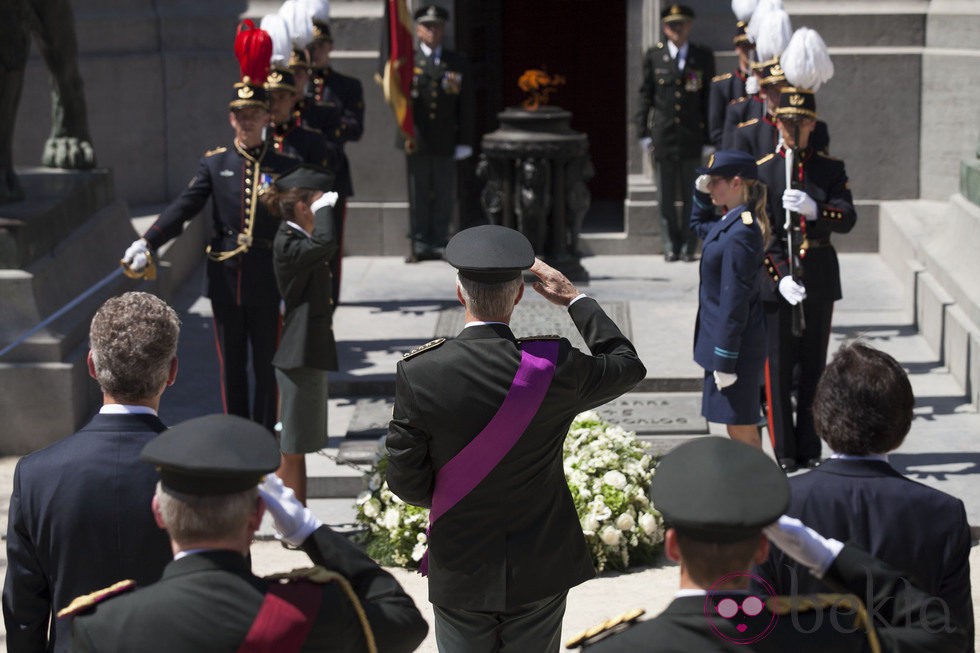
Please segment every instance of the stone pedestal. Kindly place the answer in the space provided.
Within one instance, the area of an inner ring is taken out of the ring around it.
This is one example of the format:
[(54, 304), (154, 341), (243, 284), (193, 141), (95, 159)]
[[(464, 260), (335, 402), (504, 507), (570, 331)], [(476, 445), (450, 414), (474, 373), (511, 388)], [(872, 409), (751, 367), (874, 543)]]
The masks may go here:
[(590, 204), (591, 196), (586, 184), (594, 172), (588, 153), (588, 136), (570, 129), (571, 112), (547, 106), (534, 111), (511, 107), (498, 114), (500, 127), (482, 138), (482, 153), (476, 174), (484, 183), (481, 201), (485, 214), (492, 223), (514, 228), (525, 234), (531, 242), (537, 255), (573, 279), (582, 280), (588, 275), (579, 262), (578, 240), (582, 220)]

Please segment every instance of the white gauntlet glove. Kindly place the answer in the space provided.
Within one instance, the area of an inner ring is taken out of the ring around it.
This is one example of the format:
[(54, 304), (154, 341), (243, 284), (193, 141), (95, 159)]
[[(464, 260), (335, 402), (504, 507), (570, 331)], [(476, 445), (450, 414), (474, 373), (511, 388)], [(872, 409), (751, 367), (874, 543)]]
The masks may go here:
[(140, 273), (147, 266), (149, 259), (149, 252), (148, 245), (145, 239), (141, 238), (132, 243), (125, 252), (121, 262), (134, 273)]
[(778, 283), (778, 289), (780, 293), (790, 305), (795, 305), (806, 299), (806, 291), (803, 285), (799, 284), (790, 276), (783, 276)]
[(737, 379), (737, 374), (733, 373), (727, 373), (718, 371), (714, 371), (713, 374), (715, 382), (719, 390), (721, 390), (734, 384)]
[(266, 475), (263, 481), (258, 487), (259, 493), (273, 518), (275, 527), (280, 539), (293, 546), (298, 546), (323, 524), (311, 511), (300, 503), (291, 489), (284, 486), (281, 479), (273, 473)]
[(746, 80), (745, 87), (745, 95), (750, 96), (757, 94), (759, 91), (759, 80), (754, 74), (750, 74)]
[(795, 561), (808, 568), (815, 577), (821, 578), (845, 545), (838, 540), (826, 538), (803, 524), (800, 520), (783, 515), (777, 521), (762, 530), (770, 541)]
[(782, 203), (784, 209), (804, 215), (807, 221), (810, 222), (817, 220), (817, 204), (808, 194), (801, 190), (791, 189), (786, 189), (782, 196)]
[(339, 196), (337, 192), (331, 191), (325, 193), (310, 205), (311, 210), (314, 214), (321, 208), (327, 206), (334, 207)]
[(641, 147), (644, 152), (652, 152), (652, 137), (642, 137), (639, 141)]
[(454, 147), (454, 160), (459, 161), (464, 160), (470, 157), (473, 153), (473, 149), (470, 145), (459, 144)]
[(710, 175), (699, 175), (696, 179), (695, 183), (695, 187), (697, 191), (704, 193), (709, 193), (709, 189)]

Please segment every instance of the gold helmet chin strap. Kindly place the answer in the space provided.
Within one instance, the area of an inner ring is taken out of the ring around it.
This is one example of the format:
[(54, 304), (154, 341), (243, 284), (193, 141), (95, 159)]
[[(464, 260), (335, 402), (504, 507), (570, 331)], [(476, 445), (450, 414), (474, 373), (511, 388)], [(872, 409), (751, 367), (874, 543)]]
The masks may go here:
[(266, 152), (268, 144), (264, 143), (258, 158), (249, 155), (237, 140), (233, 143), (237, 151), (245, 158), (253, 163), (252, 177), (246, 182), (250, 187), (249, 205), (245, 223), (245, 229), (236, 236), (236, 249), (220, 252), (213, 252), (209, 244), (206, 249), (206, 254), (210, 260), (221, 262), (248, 251), (253, 242), (253, 232), (260, 188), (261, 171), (260, 163)]

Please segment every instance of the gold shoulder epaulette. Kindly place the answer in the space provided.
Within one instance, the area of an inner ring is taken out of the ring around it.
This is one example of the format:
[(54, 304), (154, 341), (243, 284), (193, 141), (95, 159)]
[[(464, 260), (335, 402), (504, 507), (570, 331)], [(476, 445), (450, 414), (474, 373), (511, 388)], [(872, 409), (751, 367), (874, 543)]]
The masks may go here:
[(752, 215), (750, 211), (744, 211), (741, 215), (741, 220), (744, 225), (752, 225), (754, 220)]
[(565, 645), (566, 649), (573, 649), (586, 644), (591, 644), (598, 640), (615, 632), (619, 632), (627, 628), (640, 617), (645, 614), (645, 610), (641, 608), (637, 608), (581, 632), (566, 641)]
[(729, 103), (729, 105), (738, 104), (745, 102), (750, 98), (747, 96), (740, 96), (740, 97), (732, 99)]
[(717, 75), (712, 78), (712, 82), (718, 82), (726, 80), (733, 76), (731, 72), (727, 72), (729, 73), (725, 73)]
[(761, 165), (767, 162), (775, 156), (775, 153), (769, 153), (769, 154), (757, 160), (757, 165)]
[(527, 336), (519, 338), (518, 340), (523, 342), (526, 341), (538, 341), (557, 340), (561, 338), (561, 336), (556, 334), (551, 334), (547, 335), (539, 335)]
[(91, 607), (110, 597), (135, 589), (137, 583), (133, 580), (122, 580), (106, 588), (84, 595), (77, 597), (71, 601), (69, 605), (62, 609), (57, 614), (58, 618), (74, 615)]
[(759, 122), (759, 118), (755, 118), (745, 121), (742, 122), (737, 125), (737, 128), (741, 128), (743, 127), (752, 125)]
[(281, 572), (265, 576), (264, 579), (270, 581), (282, 581), (307, 580), (319, 584), (325, 584), (336, 578), (336, 573), (318, 565), (313, 567), (297, 568), (287, 572)]
[(881, 653), (881, 645), (865, 605), (859, 597), (853, 594), (841, 594), (820, 593), (814, 594), (783, 596), (772, 596), (766, 602), (767, 608), (774, 614), (779, 615), (816, 610), (823, 610), (831, 608), (840, 608), (846, 612), (854, 614), (854, 626), (864, 629), (869, 645), (869, 650), (873, 653)]
[(414, 349), (403, 355), (403, 360), (406, 360), (424, 352), (438, 347), (446, 342), (446, 338), (436, 338), (423, 345)]
[(227, 147), (217, 147), (213, 149), (206, 151), (203, 156), (208, 157), (225, 152), (227, 149)]

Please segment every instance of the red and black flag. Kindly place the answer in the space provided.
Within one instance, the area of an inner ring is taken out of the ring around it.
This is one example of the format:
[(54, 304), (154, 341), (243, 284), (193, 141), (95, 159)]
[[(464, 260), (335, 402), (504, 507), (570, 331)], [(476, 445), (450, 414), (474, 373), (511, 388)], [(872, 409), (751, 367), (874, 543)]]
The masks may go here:
[(385, 16), (381, 42), (379, 71), (376, 75), (376, 81), (381, 85), (387, 104), (391, 107), (400, 131), (408, 143), (414, 143), (415, 135), (410, 96), (414, 64), (414, 47), (412, 33), (412, 22), (405, 0), (385, 0)]

